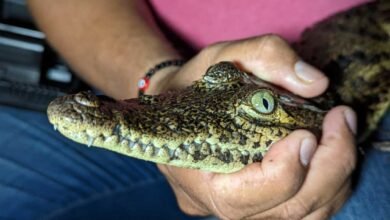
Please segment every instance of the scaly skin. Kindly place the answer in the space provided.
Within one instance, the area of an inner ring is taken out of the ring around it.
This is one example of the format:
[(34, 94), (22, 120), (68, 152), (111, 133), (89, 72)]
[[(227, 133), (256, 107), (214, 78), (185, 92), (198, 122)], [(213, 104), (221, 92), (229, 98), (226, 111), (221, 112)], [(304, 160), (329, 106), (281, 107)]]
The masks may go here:
[(274, 141), (281, 139), (295, 129), (302, 128), (308, 129), (318, 134), (326, 110), (337, 104), (343, 103), (351, 106), (358, 111), (361, 121), (359, 128), (362, 139), (366, 138), (375, 128), (390, 106), (390, 15), (390, 4), (387, 0), (379, 3), (371, 3), (334, 16), (304, 33), (301, 42), (295, 46), (301, 56), (328, 74), (331, 80), (331, 86), (326, 94), (309, 102), (255, 78), (237, 69), (233, 64), (226, 62), (219, 63), (210, 68), (201, 80), (182, 91), (171, 92), (155, 96), (144, 96), (139, 99), (118, 101), (84, 92), (78, 94), (58, 98), (51, 103), (48, 109), (49, 120), (64, 136), (81, 143), (101, 147), (130, 156), (159, 163), (218, 172), (229, 173), (239, 170), (247, 164), (260, 161)]
[(334, 103), (341, 103), (349, 105), (358, 113), (359, 123), (359, 140), (364, 141), (376, 128), (383, 116), (390, 109), (390, 1), (386, 0), (371, 3), (358, 7), (352, 9), (345, 13), (338, 14), (318, 24), (312, 29), (307, 30), (303, 35), (300, 43), (295, 46), (301, 57), (325, 72), (331, 80), (330, 90), (333, 94)]
[[(254, 78), (238, 70), (232, 63), (222, 62), (210, 68), (203, 78), (183, 91), (172, 92), (156, 96), (145, 96), (141, 100), (133, 99), (121, 101), (115, 101), (108, 98), (102, 98), (86, 92), (58, 98), (51, 103), (48, 109), (49, 120), (65, 136), (75, 141), (86, 144), (106, 148), (130, 156), (155, 162), (185, 167), (225, 173), (237, 171), (249, 163), (260, 161), (273, 142), (285, 136), (295, 129), (306, 128), (318, 133), (325, 112), (304, 100)], [(262, 94), (267, 94), (263, 99)]]

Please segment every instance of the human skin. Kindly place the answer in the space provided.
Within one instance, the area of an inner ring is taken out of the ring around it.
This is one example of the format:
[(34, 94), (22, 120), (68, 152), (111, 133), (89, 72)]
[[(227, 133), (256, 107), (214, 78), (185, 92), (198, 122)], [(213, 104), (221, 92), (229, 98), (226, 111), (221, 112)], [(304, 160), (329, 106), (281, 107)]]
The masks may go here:
[[(217, 174), (162, 165), (158, 166), (169, 182), (173, 189), (180, 207), (184, 212), (194, 215), (215, 215), (223, 219), (325, 219), (340, 208), (349, 195), (351, 174), (356, 166), (356, 153), (353, 135), (356, 129), (356, 117), (352, 110), (344, 106), (340, 106), (331, 110), (324, 119), (322, 138), (317, 141), (314, 135), (304, 130), (295, 131), (282, 140), (274, 144), (261, 163), (254, 163), (233, 174)], [(107, 94), (116, 98), (131, 98), (136, 96), (137, 90), (135, 85), (147, 70), (162, 61), (180, 57), (161, 33), (152, 18), (144, 1), (130, 0), (71, 0), (63, 1), (41, 0), (29, 0), (29, 5), (39, 27), (45, 32), (50, 43), (68, 62), (82, 78)], [(215, 44), (204, 49), (181, 68), (167, 68), (154, 75), (147, 93), (153, 94), (172, 89), (182, 88), (201, 77), (209, 66), (219, 61), (232, 61), (239, 65), (242, 69), (304, 97), (313, 97), (322, 93), (328, 85), (328, 79), (320, 72), (302, 61), (282, 38), (271, 35), (267, 35), (242, 40)]]

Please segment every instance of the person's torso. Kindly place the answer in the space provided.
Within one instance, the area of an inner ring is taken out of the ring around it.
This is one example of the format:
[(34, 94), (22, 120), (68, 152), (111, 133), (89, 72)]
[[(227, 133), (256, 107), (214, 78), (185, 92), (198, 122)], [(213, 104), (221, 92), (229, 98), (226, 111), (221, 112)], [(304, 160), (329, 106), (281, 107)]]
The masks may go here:
[(299, 0), (295, 1), (279, 0), (175, 0), (151, 0), (151, 3), (160, 18), (177, 34), (196, 49), (200, 49), (212, 43), (221, 41), (232, 40), (270, 33), (278, 34), (291, 42), (297, 40), (304, 29), (332, 14), (339, 12), (368, 1), (369, 0)]

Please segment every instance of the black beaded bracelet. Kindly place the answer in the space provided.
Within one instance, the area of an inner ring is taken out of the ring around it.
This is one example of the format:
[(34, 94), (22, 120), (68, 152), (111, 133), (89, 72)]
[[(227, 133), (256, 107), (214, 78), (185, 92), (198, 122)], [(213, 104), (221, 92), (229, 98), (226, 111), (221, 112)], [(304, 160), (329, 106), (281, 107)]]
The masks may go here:
[(143, 96), (146, 90), (149, 86), (150, 80), (153, 75), (158, 71), (164, 68), (172, 66), (182, 66), (185, 62), (184, 60), (178, 59), (176, 60), (170, 60), (162, 62), (158, 64), (149, 70), (145, 75), (145, 76), (138, 81), (138, 96)]

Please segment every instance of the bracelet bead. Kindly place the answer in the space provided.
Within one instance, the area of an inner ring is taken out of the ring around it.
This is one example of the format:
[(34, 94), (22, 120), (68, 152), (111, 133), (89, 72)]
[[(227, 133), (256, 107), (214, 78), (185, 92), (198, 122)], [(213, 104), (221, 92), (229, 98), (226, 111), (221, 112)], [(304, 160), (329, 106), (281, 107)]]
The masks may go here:
[(185, 61), (181, 59), (176, 59), (178, 60), (170, 60), (162, 62), (158, 64), (149, 70), (148, 71), (145, 75), (145, 76), (140, 79), (137, 86), (138, 88), (138, 96), (143, 96), (146, 90), (149, 86), (151, 77), (158, 71), (164, 68), (172, 66), (182, 66), (185, 62)]

